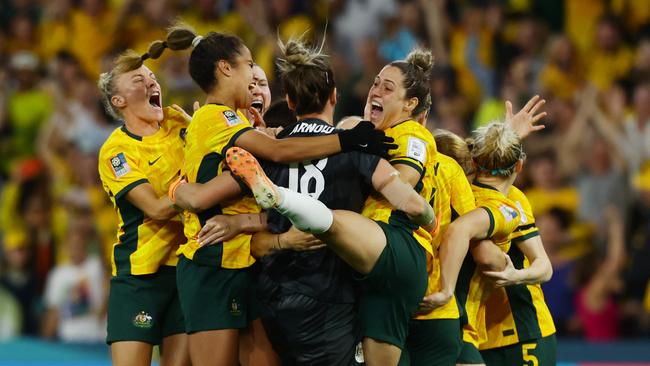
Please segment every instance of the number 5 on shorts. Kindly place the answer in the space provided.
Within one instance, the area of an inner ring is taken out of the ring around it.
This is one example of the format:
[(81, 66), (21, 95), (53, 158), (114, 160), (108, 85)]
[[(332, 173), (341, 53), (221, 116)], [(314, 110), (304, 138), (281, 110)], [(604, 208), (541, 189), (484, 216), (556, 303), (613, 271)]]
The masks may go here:
[(539, 364), (537, 357), (534, 355), (529, 353), (530, 351), (535, 349), (537, 346), (536, 342), (531, 344), (522, 344), (522, 353), (523, 359), (526, 363), (525, 362), (524, 366), (538, 366)]

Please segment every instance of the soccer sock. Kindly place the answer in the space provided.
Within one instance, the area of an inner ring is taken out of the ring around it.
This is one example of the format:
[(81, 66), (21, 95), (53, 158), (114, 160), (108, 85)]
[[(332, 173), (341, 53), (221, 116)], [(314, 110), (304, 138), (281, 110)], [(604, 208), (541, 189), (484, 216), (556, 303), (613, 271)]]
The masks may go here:
[(283, 187), (276, 187), (281, 196), (276, 208), (279, 212), (290, 220), (294, 226), (300, 230), (314, 234), (318, 234), (326, 232), (331, 226), (333, 222), (333, 214), (331, 210), (321, 202), (307, 195), (298, 193)]

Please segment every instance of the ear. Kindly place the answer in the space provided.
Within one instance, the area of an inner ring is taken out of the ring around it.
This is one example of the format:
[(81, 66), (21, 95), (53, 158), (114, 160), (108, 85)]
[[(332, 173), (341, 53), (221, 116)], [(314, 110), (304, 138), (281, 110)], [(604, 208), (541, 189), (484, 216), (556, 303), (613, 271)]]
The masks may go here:
[(124, 97), (117, 95), (115, 95), (111, 97), (110, 101), (113, 106), (118, 108), (122, 108), (126, 106), (126, 101)]
[(285, 95), (285, 99), (287, 103), (288, 107), (291, 111), (295, 112), (295, 105), (290, 99), (288, 95)]
[(216, 70), (217, 70), (229, 78), (232, 74), (232, 67), (228, 61), (224, 60), (219, 60), (217, 63)]
[(337, 89), (335, 88), (332, 92), (329, 97), (329, 102), (334, 106), (336, 105), (337, 101)]
[(413, 97), (406, 100), (404, 107), (404, 111), (408, 112), (409, 115), (411, 115), (414, 109), (418, 106), (419, 102), (419, 100), (417, 97)]
[(515, 166), (515, 170), (513, 170), (517, 173), (520, 173), (523, 169), (523, 159), (519, 159)]

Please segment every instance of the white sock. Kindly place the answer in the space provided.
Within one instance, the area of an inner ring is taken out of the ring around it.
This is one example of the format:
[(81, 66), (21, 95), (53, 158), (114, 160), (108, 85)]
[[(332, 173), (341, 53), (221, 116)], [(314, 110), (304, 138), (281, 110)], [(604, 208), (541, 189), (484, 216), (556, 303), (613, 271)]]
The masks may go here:
[(333, 214), (331, 210), (321, 202), (307, 195), (301, 194), (283, 187), (277, 187), (281, 197), (280, 202), (275, 209), (290, 220), (294, 226), (300, 230), (314, 234), (318, 234), (326, 232), (331, 226), (333, 222)]

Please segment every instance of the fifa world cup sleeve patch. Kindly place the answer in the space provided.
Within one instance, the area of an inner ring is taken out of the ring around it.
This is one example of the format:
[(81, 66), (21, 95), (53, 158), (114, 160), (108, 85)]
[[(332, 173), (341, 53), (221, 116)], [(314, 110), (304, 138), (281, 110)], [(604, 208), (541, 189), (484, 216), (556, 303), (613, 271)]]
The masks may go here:
[(426, 143), (420, 139), (413, 137), (409, 137), (408, 139), (407, 152), (407, 156), (414, 159), (419, 161), (424, 164), (426, 161)]
[(128, 163), (123, 153), (119, 153), (110, 159), (110, 163), (113, 171), (116, 177), (119, 178), (125, 175), (132, 170)]
[(527, 223), (528, 221), (528, 219), (522, 206), (520, 202), (521, 201), (516, 201), (515, 203), (521, 215), (520, 220), (520, 225), (523, 225)]
[(225, 118), (227, 125), (231, 127), (238, 124), (243, 122), (237, 115), (236, 113), (230, 110), (222, 111)]
[(508, 224), (512, 220), (516, 219), (519, 214), (516, 209), (506, 205), (499, 205), (499, 210), (505, 219)]

